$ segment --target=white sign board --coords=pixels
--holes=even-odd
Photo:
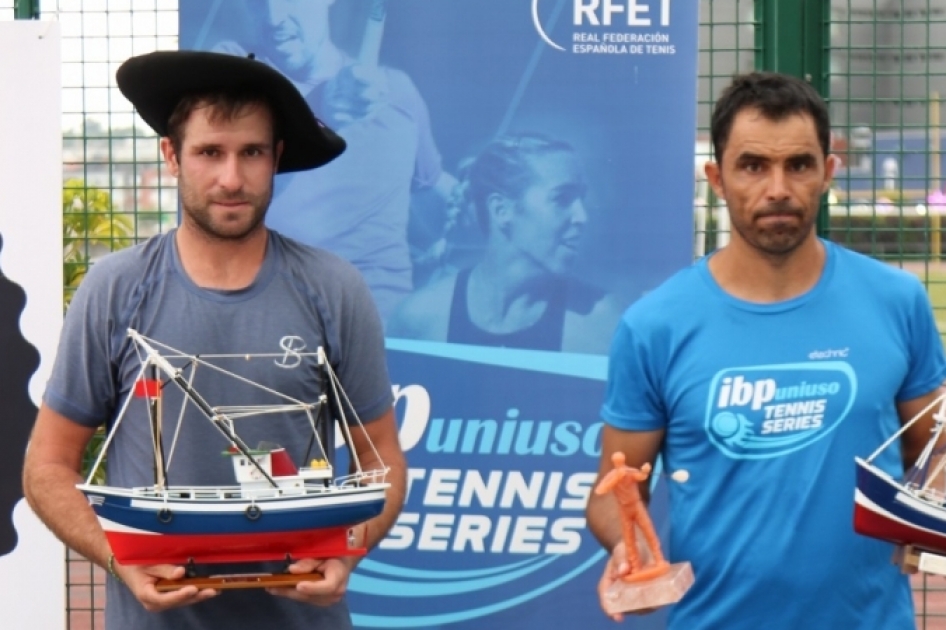
[[[3,595],[2,627],[7,628],[65,628],[65,575],[64,548],[39,521],[22,498],[21,471],[27,441],[54,356],[62,318],[62,246],[61,61],[59,24],[54,22],[16,21],[0,23],[0,249],[0,591]],[[42,592],[42,605],[37,604],[37,594]]]

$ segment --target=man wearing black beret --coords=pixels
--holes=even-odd
[[[215,53],[174,51],[153,53],[129,59],[117,70],[118,85],[147,123],[162,136],[160,147],[168,169],[179,181],[181,222],[178,228],[96,262],[76,294],[65,320],[56,360],[34,428],[24,467],[24,491],[35,512],[64,543],[108,570],[106,627],[142,630],[300,628],[350,628],[352,623],[343,595],[357,558],[292,558],[289,573],[320,573],[324,578],[282,588],[219,590],[190,586],[164,593],[155,588],[157,580],[183,578],[186,568],[172,565],[124,565],[116,561],[99,521],[77,487],[84,449],[98,427],[112,424],[135,381],[140,362],[125,332],[131,328],[174,348],[204,355],[244,352],[258,354],[323,349],[371,440],[353,439],[353,450],[365,469],[387,466],[389,487],[383,512],[356,529],[369,549],[383,538],[404,504],[406,462],[399,445],[384,352],[382,324],[365,283],[353,266],[327,251],[310,248],[265,227],[263,221],[272,198],[274,174],[318,168],[344,152],[345,142],[317,119],[292,83],[277,71],[253,59]],[[165,418],[166,442],[180,421],[182,438],[174,447],[173,470],[190,485],[224,485],[233,481],[226,458],[207,457],[221,439],[210,423],[188,422],[187,410],[180,418]],[[147,422],[126,419],[108,450],[108,485],[138,488],[152,484],[152,438]],[[303,361],[271,361],[271,388],[300,400],[314,400],[319,387],[313,366]],[[229,384],[213,374],[201,373],[199,387],[227,398]],[[303,450],[311,433],[300,427],[283,435],[285,448]],[[231,571],[261,570],[259,565],[227,568]],[[238,400],[241,405],[260,404],[252,400]]]

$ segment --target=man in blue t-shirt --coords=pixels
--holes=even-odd
[[[805,81],[769,72],[737,76],[716,104],[711,129],[716,161],[705,166],[709,183],[727,205],[732,225],[731,244],[680,272],[626,310],[612,343],[599,476],[610,471],[612,453],[624,452],[628,465],[639,467],[660,455],[670,478],[670,562],[691,562],[696,582],[670,612],[671,628],[797,629],[802,627],[876,630],[914,627],[911,593],[906,577],[891,562],[892,545],[857,535],[853,530],[854,456],[866,457],[937,396],[946,377],[946,361],[926,293],[916,277],[817,238],[814,228],[820,200],[830,185],[835,163],[829,156],[829,119],[825,103]],[[599,584],[599,595],[628,572],[617,509],[611,498],[592,496],[587,507],[588,526],[612,554]],[[925,418],[904,433],[898,445],[879,456],[875,464],[897,477],[913,462],[929,438],[932,418]]]
[[[263,222],[271,198],[275,173],[312,169],[328,163],[344,151],[345,143],[316,119],[300,93],[284,76],[261,62],[218,53],[169,51],[134,57],[118,68],[118,86],[160,138],[167,169],[178,178],[183,218],[178,229],[104,258],[91,269],[67,312],[56,360],[34,427],[24,469],[24,492],[35,512],[65,544],[108,570],[106,626],[139,630],[299,628],[351,628],[351,619],[343,596],[357,557],[289,557],[291,574],[322,574],[287,588],[218,590],[189,585],[172,592],[159,592],[156,581],[185,577],[184,566],[121,564],[86,498],[76,489],[84,450],[97,428],[125,417],[108,448],[108,485],[123,488],[163,487],[154,474],[152,451],[165,452],[168,472],[178,483],[197,486],[235,485],[225,458],[207,456],[228,448],[217,429],[228,417],[206,421],[193,405],[167,404],[180,413],[166,413],[162,445],[156,449],[145,405],[121,407],[138,385],[142,362],[126,331],[132,329],[164,345],[206,357],[228,356],[238,384],[213,369],[190,373],[205,405],[215,413],[226,406],[271,404],[273,393],[292,401],[317,401],[324,387],[311,353],[321,346],[356,415],[364,419],[365,433],[350,436],[352,454],[368,471],[388,467],[386,503],[381,514],[351,529],[351,537],[370,548],[383,538],[400,511],[405,494],[406,466],[398,438],[385,359],[382,324],[364,281],[352,265],[330,253],[305,246],[266,228]],[[312,433],[307,422],[292,422],[282,415],[240,429],[240,438],[251,445],[269,439],[297,455],[306,452]],[[324,440],[331,458],[332,432]],[[236,571],[260,571],[257,563]],[[257,386],[239,390],[240,382]]]

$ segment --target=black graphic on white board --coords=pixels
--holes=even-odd
[[[21,287],[5,276],[0,267],[0,556],[8,554],[17,545],[17,534],[12,521],[12,513],[15,506],[23,496],[20,481],[20,476],[29,435],[37,410],[29,395],[28,384],[40,361],[40,354],[24,337],[20,328],[20,322],[26,302],[26,293]],[[0,233],[0,253],[3,248],[3,237]]]

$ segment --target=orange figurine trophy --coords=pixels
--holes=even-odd
[[[603,599],[603,606],[608,614],[655,608],[679,601],[692,584],[694,579],[690,562],[669,564],[662,554],[659,541],[645,504],[641,497],[638,485],[649,477],[651,466],[647,463],[640,469],[626,466],[624,452],[617,452],[612,455],[613,468],[599,483],[595,489],[595,494],[602,495],[612,491],[618,504],[621,518],[623,540],[630,572],[610,586]],[[641,545],[637,535],[638,529],[642,536]]]

